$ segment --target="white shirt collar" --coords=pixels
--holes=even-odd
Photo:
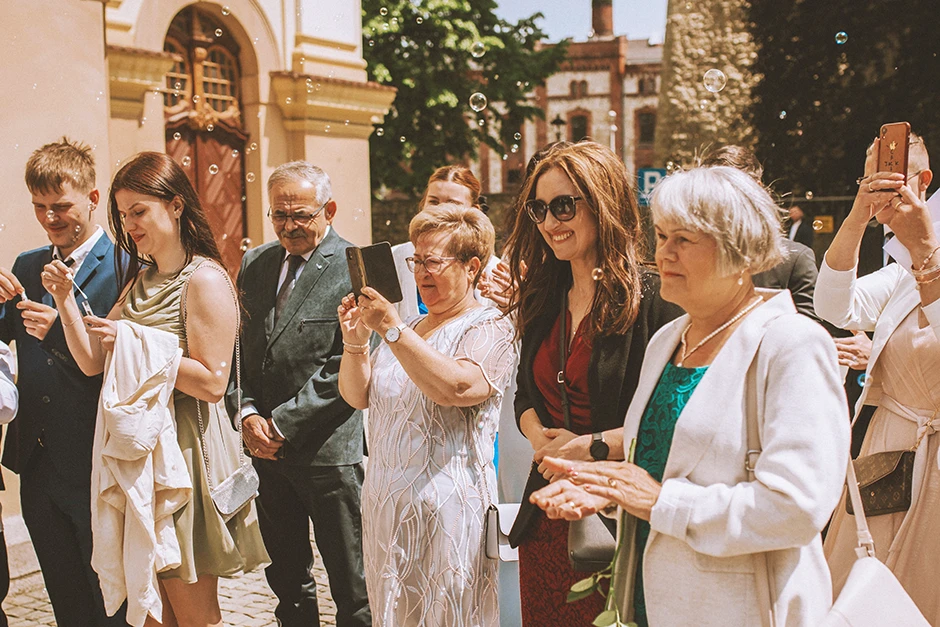
[[[103,236],[104,232],[100,225],[96,225],[95,230],[87,240],[77,247],[66,257],[62,256],[61,252],[58,247],[54,247],[53,252],[53,258],[65,261],[66,259],[71,258],[73,261],[72,267],[75,268],[79,267],[97,243],[99,239]]]

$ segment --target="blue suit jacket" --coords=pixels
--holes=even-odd
[[[62,479],[83,487],[90,483],[92,445],[102,376],[85,377],[69,352],[60,318],[56,320],[42,342],[26,333],[19,310],[14,306],[18,299],[4,303],[0,312],[0,341],[16,341],[18,362],[19,413],[9,427],[2,456],[2,465],[17,473],[25,472],[37,446],[40,433],[45,447]],[[89,298],[89,303],[95,314],[104,317],[109,313],[119,295],[115,270],[114,245],[105,234],[99,239],[79,268],[75,281]],[[23,285],[29,299],[54,307],[54,300],[41,284],[41,270],[52,258],[52,246],[48,246],[20,254],[11,269]]]

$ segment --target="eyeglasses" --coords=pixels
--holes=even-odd
[[[531,220],[538,224],[542,223],[546,218],[549,210],[558,221],[565,222],[574,218],[576,214],[576,203],[583,197],[570,195],[562,195],[554,198],[549,203],[536,199],[526,201],[525,208]]]
[[[294,211],[287,211],[280,207],[270,207],[267,214],[274,225],[279,226],[284,225],[289,218],[297,225],[304,227],[308,226],[323,210],[330,201],[328,200],[318,209],[312,210],[308,207],[301,207]]]
[[[427,273],[432,274],[438,274],[449,262],[458,259],[455,257],[447,257],[429,256],[423,260],[412,257],[407,257],[405,261],[408,268],[412,273],[416,272],[419,266],[423,266]]]

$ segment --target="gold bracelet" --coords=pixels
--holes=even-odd
[[[936,252],[940,251],[940,246],[937,246],[926,256],[921,264],[918,268],[914,269],[912,265],[912,270],[915,270],[917,272],[924,272],[927,264]]]
[[[348,349],[363,350],[368,351],[369,347],[369,343],[363,344],[356,344],[348,343],[344,341],[343,344],[344,348]]]
[[[940,272],[940,264],[938,264],[922,270],[916,270],[912,269],[911,272],[914,277],[917,278],[925,277],[935,273]]]
[[[366,355],[368,354],[368,350],[364,350],[360,351],[350,350],[349,346],[344,345],[344,352],[353,355]]]
[[[920,290],[922,286],[932,283],[940,279],[940,272],[937,275],[929,279],[923,280],[918,279],[915,285],[916,289]]]

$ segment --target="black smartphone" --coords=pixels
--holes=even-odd
[[[374,289],[390,302],[395,303],[399,302],[403,299],[400,282],[395,266],[390,244],[386,241],[366,247],[351,247],[346,249],[346,256],[354,295],[358,298],[361,294],[362,288],[367,286]]]

